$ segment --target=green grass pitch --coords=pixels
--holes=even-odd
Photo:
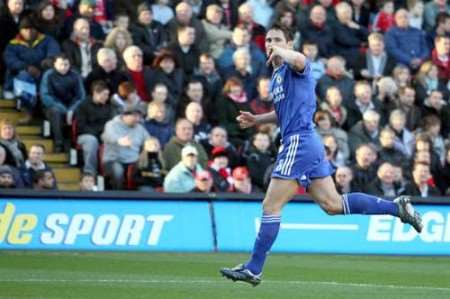
[[[109,298],[193,299],[248,298],[262,299],[305,298],[396,298],[450,298],[450,258],[440,257],[394,257],[372,256],[322,255],[296,255],[272,254],[268,260],[262,284],[254,288],[250,285],[228,281],[219,275],[218,269],[223,266],[232,266],[248,257],[244,254],[208,253],[204,254],[148,253],[74,252],[46,252],[0,251],[0,298],[43,298],[47,299],[60,298]]]

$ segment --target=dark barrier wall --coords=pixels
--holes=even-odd
[[[0,194],[0,249],[72,250],[181,251],[249,251],[259,228],[262,195],[251,196],[234,194],[154,194],[119,192],[85,193],[67,192],[52,192],[46,193],[9,191]],[[272,251],[287,252],[438,255],[450,255],[450,209],[450,198],[434,198],[418,201],[418,208],[423,215],[425,229],[419,236],[411,227],[390,216],[328,216],[306,197],[298,197],[284,209],[280,235]]]

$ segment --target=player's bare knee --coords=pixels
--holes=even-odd
[[[337,215],[342,214],[342,204],[340,198],[339,200],[333,199],[328,199],[321,203],[321,205],[322,209],[329,215]]]

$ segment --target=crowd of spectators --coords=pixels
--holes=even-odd
[[[279,140],[276,123],[243,130],[235,120],[241,110],[262,113],[273,111],[269,89],[271,68],[266,65],[264,38],[266,30],[274,23],[290,28],[294,36],[293,47],[307,56],[313,76],[316,80],[317,108],[314,120],[318,134],[322,136],[328,159],[336,168],[335,180],[340,192],[363,191],[382,196],[413,195],[417,196],[450,195],[450,6],[446,0],[370,0],[277,0],[271,1],[243,0],[153,0],[7,0],[0,2],[0,53],[0,76],[3,98],[18,100],[25,116],[18,124],[27,124],[37,115],[49,120],[55,152],[66,152],[71,146],[79,151],[82,174],[80,189],[95,191],[97,175],[104,176],[108,190],[131,189],[152,192],[263,192],[267,187]],[[44,162],[45,148],[39,144],[32,145],[27,152],[11,121],[0,120],[0,188],[58,189],[51,167]]]

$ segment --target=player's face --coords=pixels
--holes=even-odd
[[[266,51],[267,56],[271,56],[270,55],[274,46],[280,47],[283,48],[289,48],[289,43],[288,43],[284,34],[281,30],[273,29],[275,30],[270,30],[266,35],[265,43]]]

